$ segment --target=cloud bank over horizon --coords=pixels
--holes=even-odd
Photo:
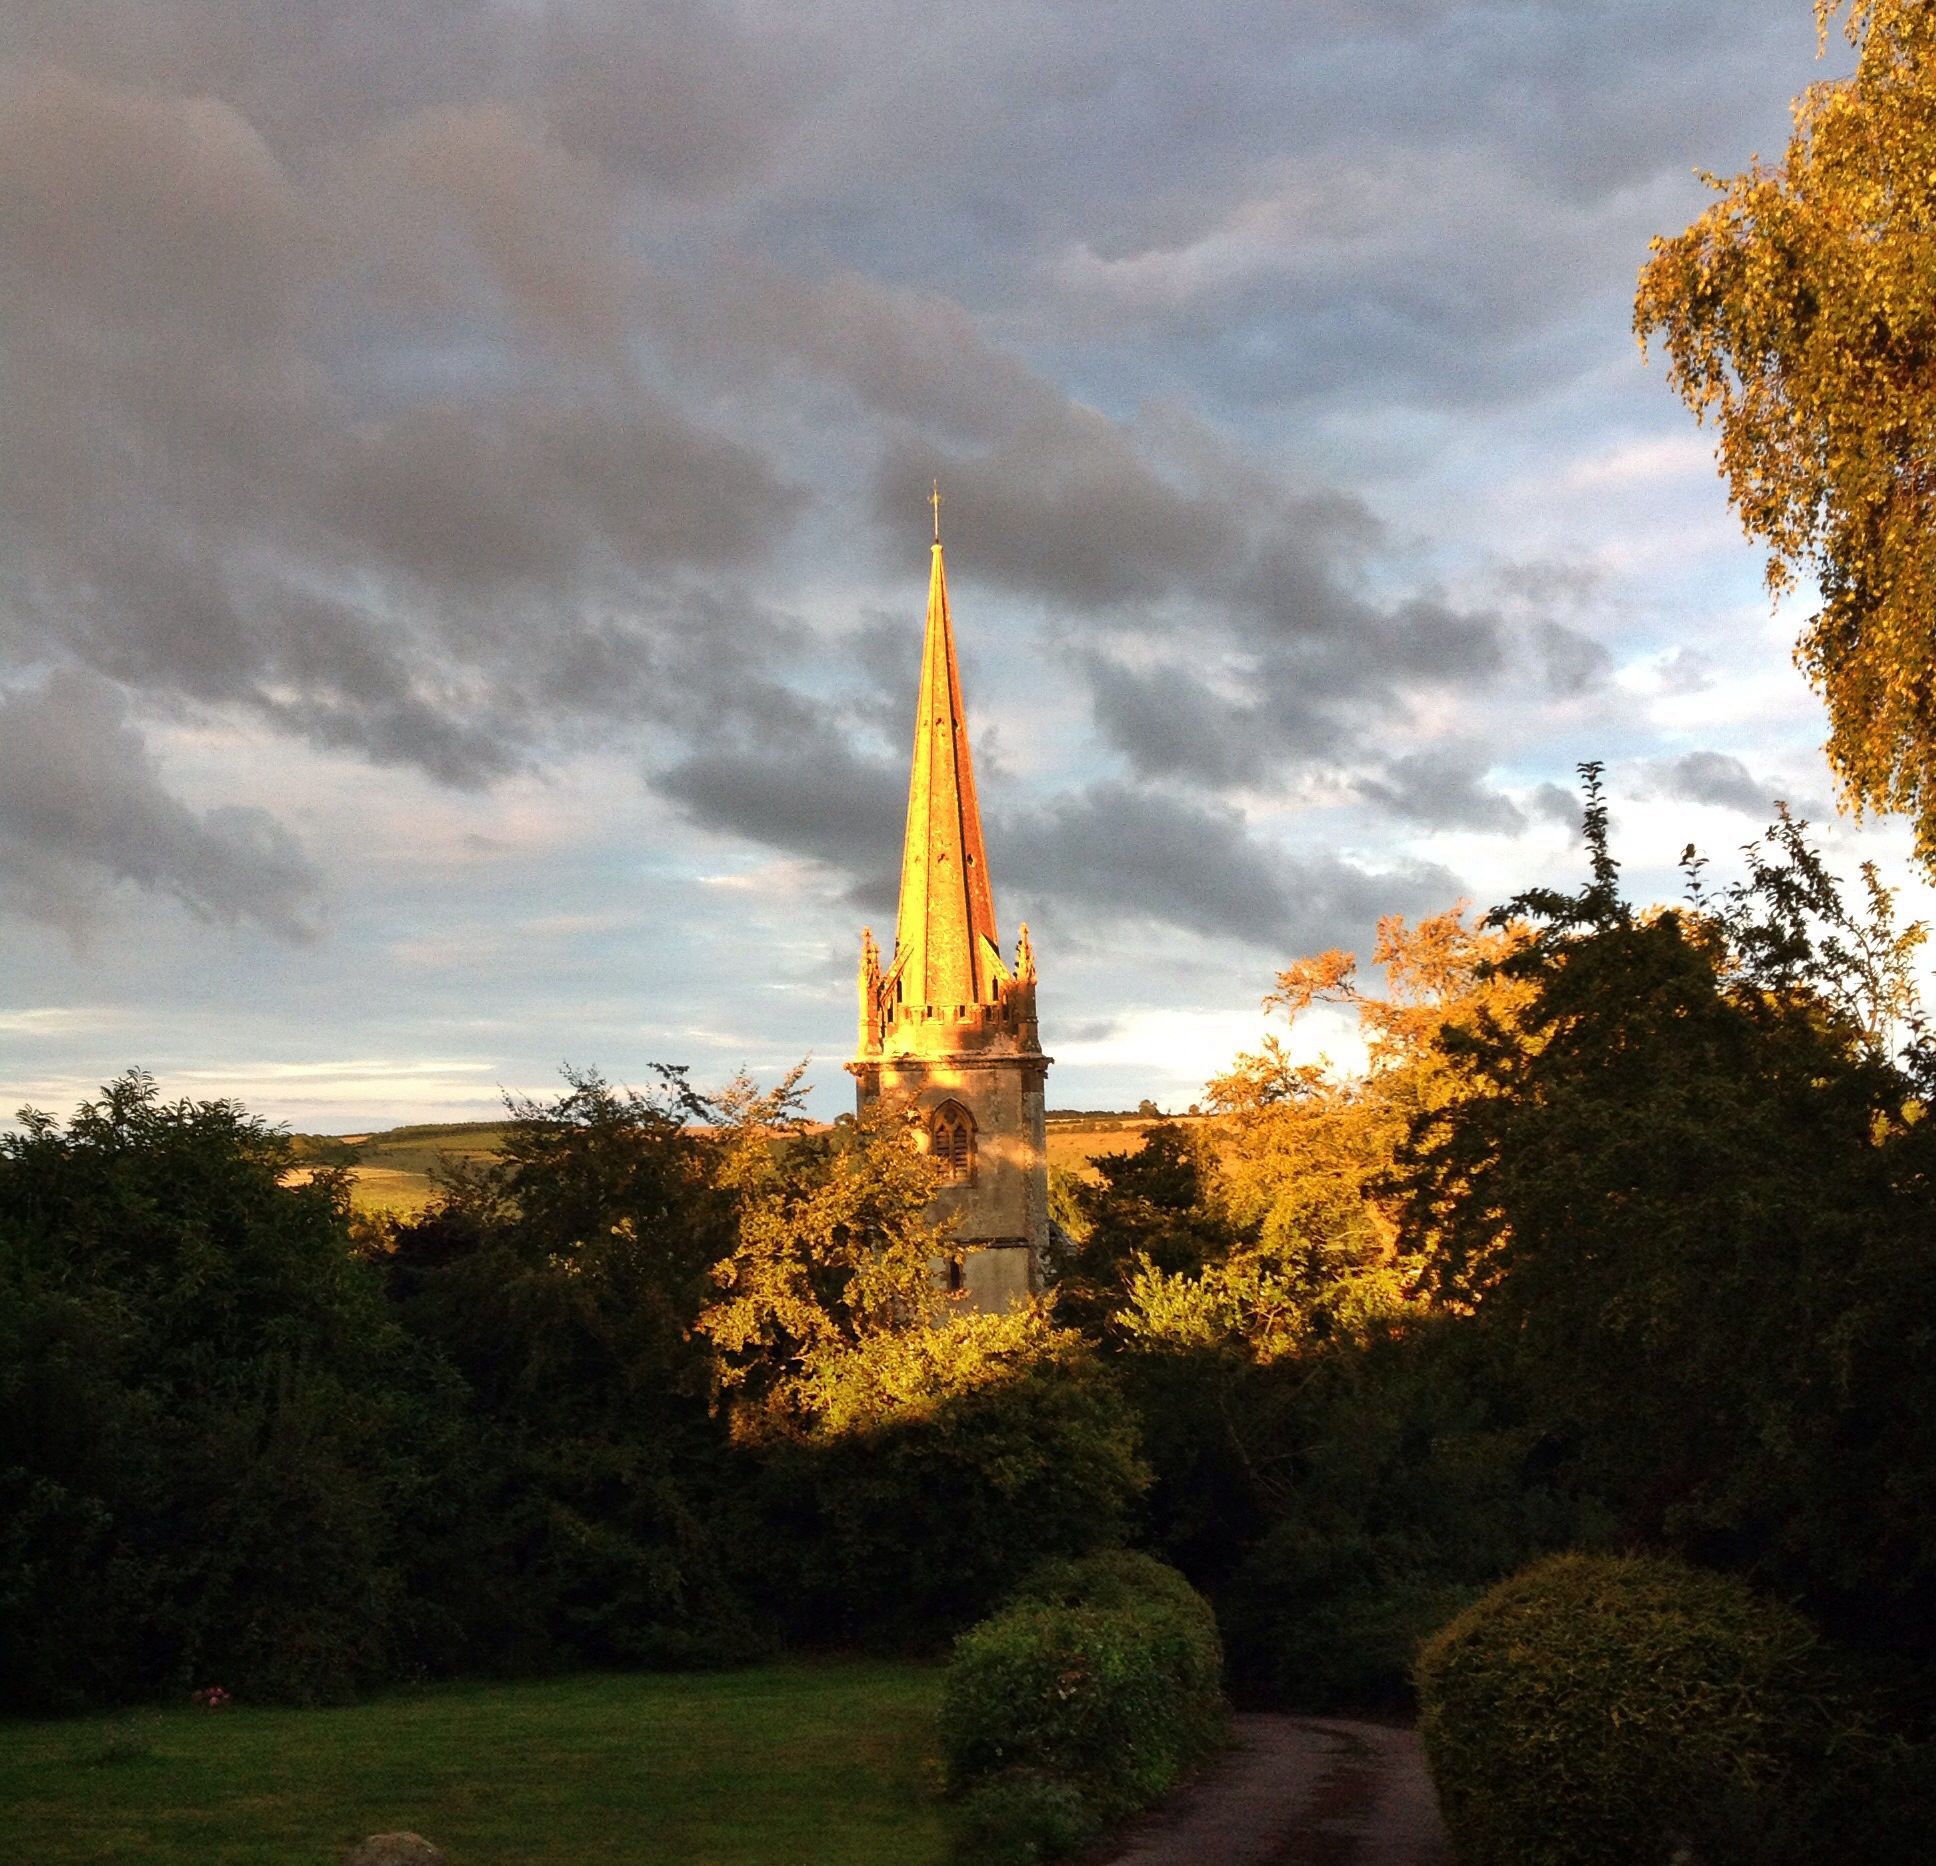
[[[1825,813],[1819,722],[1685,414],[1632,352],[1627,303],[1648,236],[1684,225],[1713,170],[1780,148],[1789,94],[1821,73],[1805,5],[1328,0],[1304,9],[1127,4],[921,17],[856,0],[801,12],[751,0],[523,7],[472,0],[325,0],[294,10],[223,0],[75,1],[0,22],[0,314],[9,333],[0,492],[0,1094],[59,1101],[131,1061],[183,1082],[227,1070],[298,1125],[473,1113],[574,1063],[779,1067],[811,1049],[824,1099],[838,1103],[857,925],[891,916],[925,572],[925,491],[939,477],[999,909],[1038,931],[1046,1031],[1163,1031],[1146,1063],[1075,1038],[1052,1100],[1190,1099],[1280,965],[1302,950],[1369,943],[1375,919],[1570,879],[1572,767],[1605,758],[1637,875],[1664,874],[1686,840],[1725,851],[1754,835],[1778,795]],[[1836,846],[1899,858],[1895,829],[1827,823]]]

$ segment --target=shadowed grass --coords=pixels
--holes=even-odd
[[[128,1717],[0,1724],[0,1801],[11,1857],[49,1866],[110,1861],[170,1866],[327,1866],[366,1833],[413,1828],[447,1848],[454,1866],[671,1862],[705,1866],[924,1866],[942,1858],[941,1815],[932,1787],[937,1670],[900,1663],[792,1663],[727,1674],[575,1677],[534,1683],[446,1686],[340,1709],[173,1709],[138,1715],[138,1741],[127,1740]]]

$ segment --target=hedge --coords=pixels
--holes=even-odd
[[[1570,1554],[1546,1559],[1500,1584],[1427,1643],[1419,1660],[1420,1727],[1454,1853],[1463,1866],[1661,1866],[1682,1848],[1711,1863],[1737,1855],[1729,1837],[1774,1830],[1785,1781],[1817,1759],[1828,1737],[1829,1711],[1817,1692],[1822,1652],[1811,1629],[1791,1610],[1758,1596],[1740,1581],[1664,1559]]]
[[[963,1798],[956,1826],[958,1846],[975,1839],[975,1858],[1041,1859],[1069,1851],[1105,1824],[1162,1798],[1188,1767],[1215,1747],[1222,1735],[1221,1653],[1211,1609],[1177,1572],[1146,1556],[1118,1552],[1048,1565],[1026,1581],[1003,1610],[960,1637],[943,1682],[941,1740],[950,1788]]]

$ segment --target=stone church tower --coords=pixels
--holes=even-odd
[[[881,1097],[907,1104],[944,1176],[933,1215],[954,1221],[949,1281],[975,1309],[1002,1310],[1040,1286],[1049,1233],[1045,1133],[1046,1058],[1037,1037],[1035,966],[1025,924],[1020,931],[1012,970],[1000,953],[947,595],[937,499],[929,597],[894,950],[884,966],[870,929],[862,933],[859,1052],[851,1064],[862,1110]]]

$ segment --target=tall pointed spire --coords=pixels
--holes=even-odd
[[[903,1002],[950,1008],[994,1001],[1003,972],[979,814],[939,536],[939,486],[933,494],[935,532],[896,934],[895,969]]]
[[[884,959],[870,931],[862,934],[858,980],[859,1042],[851,1062],[859,1108],[894,1107],[938,1171],[932,1214],[947,1226],[951,1254],[935,1266],[952,1296],[985,1313],[1010,1309],[1043,1287],[1050,1240],[1045,1116],[1046,1074],[1052,1060],[1040,1048],[1035,959],[1026,927],[1021,929],[1012,970],[999,951],[945,577],[938,485],[931,494],[935,533],[894,951]]]

